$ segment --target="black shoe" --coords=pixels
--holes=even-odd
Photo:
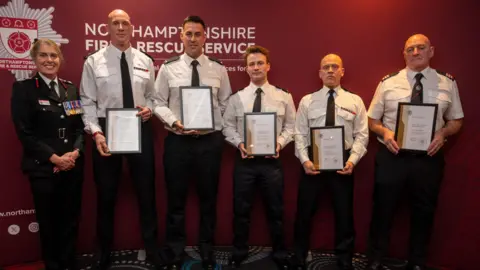
[[[215,261],[212,256],[212,258],[207,258],[202,260],[202,269],[207,270],[214,270],[216,266],[216,262]]]
[[[352,264],[351,259],[350,261],[338,260],[337,262],[337,266],[339,270],[354,270],[354,268]]]
[[[98,256],[98,261],[97,259],[92,267],[93,270],[105,270],[109,269],[111,264],[110,254],[109,252],[107,253],[103,253]]]
[[[174,261],[174,262],[169,264],[167,268],[169,270],[181,270],[183,266],[183,261],[177,260],[178,261]]]
[[[366,267],[365,269],[368,270],[382,270],[383,268],[383,267],[380,261],[376,260],[369,260],[369,262]]]
[[[294,256],[290,257],[288,264],[289,264],[289,270],[306,270],[307,268],[305,262],[300,262],[297,257],[296,258],[294,254]]]
[[[411,264],[407,264],[406,269],[407,270],[426,270],[427,268],[423,266]]]
[[[232,256],[229,260],[228,265],[231,266],[232,269],[238,269],[240,268],[242,263],[246,258],[234,257]]]

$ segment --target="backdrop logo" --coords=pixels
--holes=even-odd
[[[11,235],[16,235],[20,233],[20,227],[18,225],[14,224],[13,224],[9,226],[8,229],[8,233]]]
[[[12,71],[18,81],[30,77],[32,72],[36,68],[29,55],[29,51],[33,44],[34,39],[39,38],[47,38],[52,40],[59,44],[66,44],[70,41],[64,38],[51,28],[54,8],[50,7],[47,9],[31,9],[25,2],[25,0],[12,0],[5,6],[0,7],[0,69]]]

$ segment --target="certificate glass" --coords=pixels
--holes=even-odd
[[[245,147],[249,156],[271,156],[276,155],[277,138],[276,137],[276,113],[272,112],[273,113],[244,113],[244,137]]]
[[[330,126],[328,127],[314,127],[310,128],[311,146],[311,151],[312,161],[316,170],[323,171],[331,171],[342,170],[344,167],[345,154],[344,145],[344,126]]]
[[[398,104],[397,119],[395,130],[395,140],[401,150],[426,153],[428,147],[433,139],[435,128],[438,105],[436,104],[416,104],[401,102]]]
[[[213,111],[212,88],[210,87],[180,87],[181,113],[181,120],[185,130],[214,130],[214,115]]]
[[[106,108],[106,142],[111,154],[141,153],[141,118],[135,115],[140,111],[136,108]]]

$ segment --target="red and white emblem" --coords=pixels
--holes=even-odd
[[[0,70],[9,70],[14,74],[17,80],[25,79],[30,77],[31,73],[35,66],[29,55],[29,52],[35,39],[40,38],[48,38],[54,41],[58,44],[66,44],[70,40],[63,38],[51,28],[52,20],[53,7],[46,9],[30,9],[24,0],[11,0],[6,6],[0,7]]]

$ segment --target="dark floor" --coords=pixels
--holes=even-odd
[[[137,270],[154,270],[153,266],[144,260],[144,252],[136,250],[125,250],[123,251],[117,251],[112,253],[112,264],[111,268],[117,270],[123,269],[128,270],[136,269]],[[249,256],[240,269],[251,270],[277,270],[276,266],[269,257],[271,249],[267,247],[251,247]],[[335,261],[335,257],[332,253],[323,251],[313,251],[309,259],[310,261],[308,267],[309,270],[336,270]],[[190,247],[185,250],[189,258],[185,262],[183,270],[197,269],[201,270],[200,258],[195,247]],[[217,247],[215,253],[217,264],[216,270],[227,269],[232,269],[227,265],[231,247]],[[80,257],[79,263],[80,269],[89,270],[93,260],[93,254],[85,254]],[[385,262],[388,266],[383,270],[399,270],[404,269],[405,261],[391,259]],[[360,270],[365,269],[366,263],[366,259],[364,255],[360,254],[355,254],[353,262],[355,269]]]

